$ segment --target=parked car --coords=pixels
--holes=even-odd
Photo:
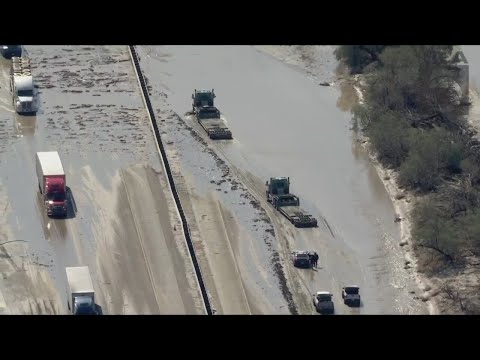
[[[361,303],[361,300],[359,291],[359,287],[355,285],[349,285],[351,286],[346,286],[342,288],[342,297],[345,305],[355,307],[359,307]]]
[[[309,251],[294,251],[292,255],[292,260],[293,264],[295,267],[304,268],[310,268],[311,266],[309,255]]]
[[[318,291],[317,293],[313,295],[313,303],[317,312],[323,315],[330,315],[334,314],[334,304],[332,300],[333,295],[329,292],[325,291]]]

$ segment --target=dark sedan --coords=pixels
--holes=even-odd
[[[304,268],[311,268],[311,266],[309,254],[307,251],[301,251],[297,252],[293,253],[292,261],[293,259],[293,264],[295,267]]]

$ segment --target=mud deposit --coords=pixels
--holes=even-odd
[[[196,228],[203,219],[195,216],[194,211],[187,211],[203,198],[208,198],[208,202],[218,202],[230,210],[235,224],[246,234],[238,240],[239,251],[234,255],[233,264],[238,263],[239,274],[242,279],[242,285],[247,296],[250,312],[267,313],[282,313],[286,309],[293,314],[298,313],[291,291],[288,287],[282,263],[278,253],[278,245],[275,239],[275,232],[270,220],[264,209],[235,175],[231,173],[229,166],[209,145],[205,138],[201,136],[179,116],[171,111],[157,111],[158,124],[170,160],[177,186],[183,184],[188,189],[181,195],[183,205],[186,209],[190,227]],[[203,246],[201,242],[208,242],[209,238],[201,235],[201,230],[197,242],[201,254]],[[203,268],[215,278],[215,270],[204,261]],[[232,225],[220,220],[218,227],[224,223],[227,231],[231,231]],[[218,306],[219,300],[213,297],[213,302]],[[157,106],[165,109],[168,105]],[[233,239],[227,239],[233,243],[237,240]],[[159,96],[165,98],[165,93]],[[214,197],[209,195],[215,193]]]
[[[27,46],[26,53],[32,60],[32,70],[41,108],[35,117],[18,117],[13,112],[8,85],[9,62],[2,62],[0,127],[0,193],[5,194],[0,200],[0,208],[5,209],[5,223],[1,230],[6,240],[24,239],[25,252],[30,253],[42,263],[49,265],[43,277],[58,298],[55,307],[66,313],[66,281],[65,266],[89,265],[96,293],[96,299],[104,314],[200,314],[204,312],[187,249],[181,234],[173,229],[180,224],[159,158],[126,46]],[[59,151],[66,174],[71,206],[68,219],[52,219],[45,216],[42,207],[35,170],[35,151]],[[23,301],[32,301],[43,288],[40,281],[25,282],[19,279],[14,286],[24,283],[31,290],[28,295],[6,285],[0,287],[8,309],[18,313],[25,312],[14,307],[15,296],[23,296]],[[12,244],[4,247],[13,252]]]

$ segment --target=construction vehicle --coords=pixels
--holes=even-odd
[[[299,228],[316,227],[318,226],[318,222],[312,215],[308,214],[300,208],[300,199],[295,195],[290,193],[290,179],[285,177],[278,177],[276,178],[270,178],[270,182],[266,180],[266,193],[267,201],[273,205],[275,209],[276,209],[288,219],[294,226]]]
[[[201,90],[197,91],[195,88],[195,92],[192,95],[192,113],[202,127],[207,133],[210,139],[215,140],[233,139],[232,133],[225,125],[224,121],[221,117],[220,111],[214,106],[214,100],[215,96],[214,89],[210,90]]]
[[[68,288],[68,296],[67,300],[68,310],[74,315],[97,315],[95,300],[95,294],[88,266],[83,266],[81,267],[67,267],[66,269]]]
[[[12,57],[11,76],[10,88],[12,92],[13,104],[15,111],[19,114],[35,114],[37,111],[37,102],[33,80],[30,59],[26,57]]]
[[[51,152],[36,152],[36,168],[39,188],[40,192],[43,196],[44,205],[48,216],[55,216],[59,215],[65,217],[67,216],[68,204],[66,196],[66,177],[61,160],[57,151]]]

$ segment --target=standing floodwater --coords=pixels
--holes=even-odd
[[[367,299],[362,313],[412,313],[425,312],[424,307],[408,292],[416,290],[410,276],[403,268],[403,257],[399,248],[399,227],[394,222],[395,215],[392,204],[367,155],[356,145],[351,130],[351,115],[337,86],[318,86],[319,82],[334,80],[335,62],[331,51],[319,51],[327,66],[315,68],[315,59],[311,57],[312,70],[305,72],[294,66],[292,60],[288,65],[252,47],[242,46],[159,46],[140,48],[144,70],[151,83],[162,88],[177,114],[184,114],[190,107],[192,90],[202,88],[214,88],[217,95],[216,101],[236,139],[230,145],[218,145],[233,164],[265,181],[268,177],[289,176],[292,181],[292,192],[299,196],[303,207],[316,217],[324,219],[331,232],[329,243],[336,249],[349,249],[333,251],[335,257],[328,270],[344,282],[361,280],[363,296]],[[349,256],[354,256],[361,273],[352,274],[345,271],[350,265]],[[312,247],[319,246],[315,239],[307,239],[303,245]],[[323,70],[323,79],[317,79],[318,69]],[[281,50],[277,50],[276,56],[281,55]]]

